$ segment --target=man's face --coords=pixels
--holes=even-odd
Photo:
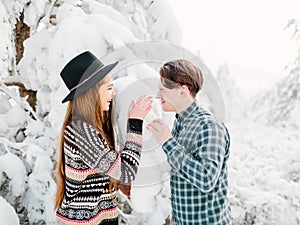
[[[160,99],[163,111],[168,112],[177,112],[177,107],[180,102],[181,89],[179,88],[169,89],[163,86],[163,85],[160,80],[158,87],[157,98]]]

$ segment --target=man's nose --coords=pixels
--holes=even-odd
[[[156,98],[160,99],[161,98],[162,98],[160,91],[158,91],[156,95]]]

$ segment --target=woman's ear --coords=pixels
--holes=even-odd
[[[181,88],[181,95],[183,96],[187,96],[191,93],[190,92],[187,86],[186,85],[182,85]]]

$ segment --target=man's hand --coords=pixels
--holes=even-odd
[[[172,135],[169,128],[167,124],[165,124],[162,120],[158,119],[156,119],[152,122],[150,123],[145,127],[151,132],[152,132],[160,144],[163,145],[168,139],[172,138]]]
[[[174,223],[173,219],[170,219],[170,221],[169,225],[174,225]]]

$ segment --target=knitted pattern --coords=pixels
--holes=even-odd
[[[106,142],[101,136],[90,124],[78,119],[74,119],[69,121],[64,132],[64,148],[66,183],[66,192],[62,203],[56,212],[57,224],[62,225],[83,225],[87,224],[91,225],[113,223],[117,223],[118,218],[116,196],[117,192],[113,189],[111,194],[109,190],[109,183],[110,177],[122,183],[129,183],[134,180],[140,160],[142,143],[142,120],[134,119],[129,119],[127,129],[127,137],[124,148],[121,154],[111,150]]]

